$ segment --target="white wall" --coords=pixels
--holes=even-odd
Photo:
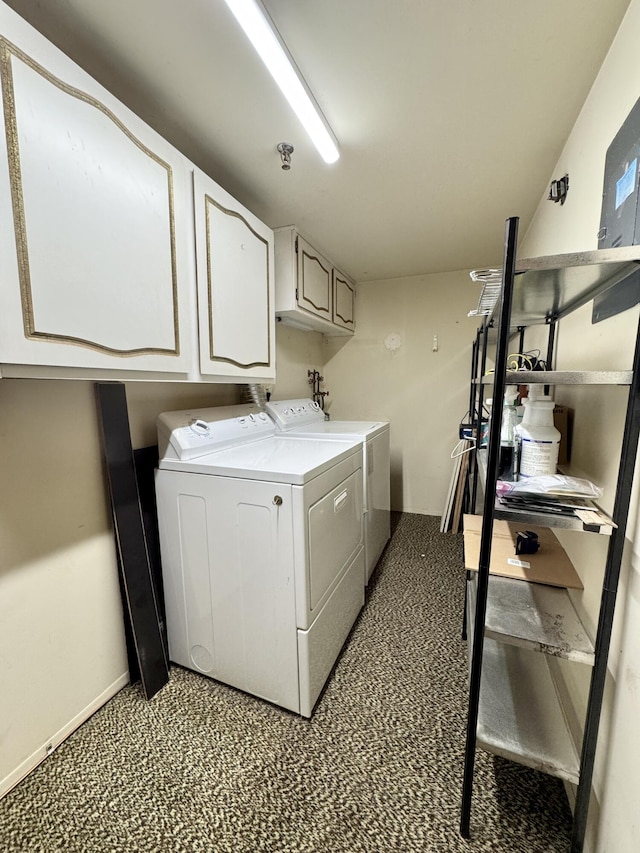
[[[324,355],[323,346],[323,337],[320,333],[304,331],[279,323],[276,329],[277,344],[276,383],[271,389],[274,400],[296,399],[310,397],[313,390],[309,383],[308,370],[321,370]]]
[[[102,477],[97,424],[89,383],[40,382],[3,379],[0,383],[0,464],[3,485],[0,494],[0,630],[0,792],[9,787],[45,755],[47,744],[57,745],[78,715],[88,716],[94,703],[120,686],[127,669],[117,575],[113,570],[115,556]]]
[[[330,395],[326,407],[332,417],[343,419],[387,419],[391,421],[391,506],[396,510],[434,515],[442,514],[453,466],[450,455],[457,443],[458,425],[467,412],[471,345],[479,321],[467,318],[467,312],[477,305],[479,290],[465,271],[372,282],[358,285],[356,303],[356,334],[350,339],[332,338],[325,344],[326,359],[323,372]],[[399,335],[400,343],[397,349],[388,349],[389,335]],[[433,337],[438,337],[438,351],[433,351]]]
[[[93,382],[73,381],[2,379],[0,383],[0,470],[3,474],[0,495],[0,768],[0,796],[45,757],[49,745],[56,745],[128,681],[121,605],[110,512],[103,471]],[[239,399],[237,386],[199,386],[162,383],[127,384],[127,393],[133,441],[136,447],[155,444],[155,417],[160,411],[191,406],[234,403]]]
[[[636,487],[630,515],[627,547],[620,584],[594,783],[595,796],[590,817],[586,849],[600,853],[631,853],[638,849],[638,791],[640,787],[640,739],[637,726],[640,715],[640,540],[638,531]],[[640,36],[640,0],[632,0],[627,14],[550,179],[569,173],[570,187],[565,206],[546,201],[546,189],[532,224],[520,245],[520,257],[597,248],[606,150],[640,95],[640,66],[637,47]],[[626,402],[624,389],[556,389],[556,399],[575,409],[572,464],[606,489],[603,502],[610,510],[616,483],[617,457]],[[596,325],[591,325],[591,304],[561,323],[558,338],[557,369],[583,368],[628,369],[631,365],[639,314],[636,308]],[[602,561],[607,543],[601,537],[568,533],[562,538],[583,580],[585,591],[574,598],[593,630],[597,622]],[[581,669],[565,673],[577,707],[584,709],[589,675]]]

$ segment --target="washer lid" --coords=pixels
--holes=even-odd
[[[278,430],[291,435],[310,436],[325,438],[347,438],[358,437],[362,439],[369,438],[389,428],[389,421],[326,421],[324,413],[318,403],[309,399],[299,399],[297,400],[271,401],[266,404],[266,410],[275,423]]]
[[[298,426],[287,430],[286,434],[291,436],[310,437],[329,439],[353,439],[366,440],[384,431],[389,429],[389,422],[380,421],[376,422],[366,421],[322,421],[310,424]]]
[[[295,485],[302,485],[353,454],[361,454],[361,440],[323,442],[313,438],[286,437],[282,436],[253,441],[231,448],[191,459],[180,460],[167,458],[161,459],[159,465],[161,469],[229,477],[287,483]]]

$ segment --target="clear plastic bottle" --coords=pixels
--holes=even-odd
[[[515,443],[515,430],[518,421],[517,404],[518,390],[517,386],[507,386],[504,396],[502,415],[500,454],[498,466],[498,478],[507,481],[513,480],[516,475],[514,447]]]

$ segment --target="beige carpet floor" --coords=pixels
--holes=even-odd
[[[0,849],[5,853],[309,853],[428,853],[435,851],[510,853],[545,853],[568,850],[571,818],[563,787],[556,779],[478,752],[470,842],[458,833],[466,709],[466,650],[461,635],[464,582],[461,535],[439,534],[439,519],[402,513],[394,516],[394,533],[369,587],[366,604],[310,721],[179,667],[172,667],[170,683],[150,702],[145,701],[137,684],[122,690],[0,803]]]

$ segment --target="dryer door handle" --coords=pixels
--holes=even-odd
[[[338,512],[348,497],[348,489],[346,489],[338,495],[334,500],[334,512]]]
[[[273,499],[272,503],[277,506],[281,506],[283,502],[283,498],[279,495],[275,495]]]

